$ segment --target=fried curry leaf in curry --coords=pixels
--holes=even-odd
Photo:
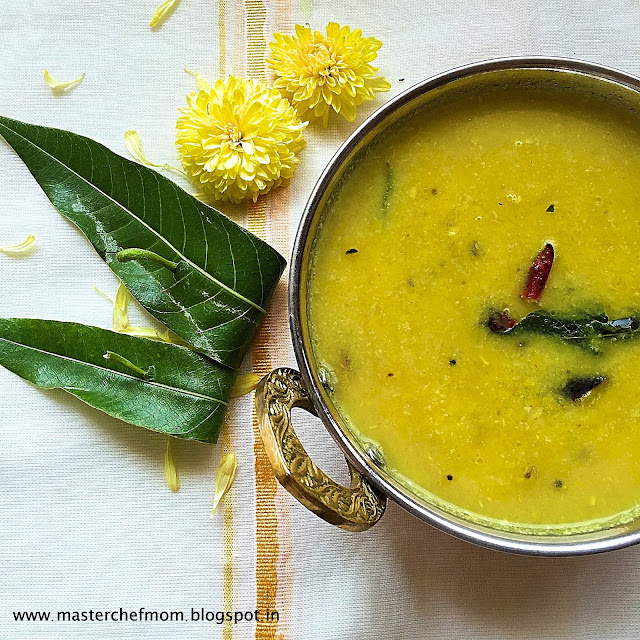
[[[564,316],[546,311],[537,311],[529,314],[519,321],[495,323],[496,312],[491,312],[486,323],[492,332],[501,335],[520,336],[524,334],[538,334],[552,337],[587,348],[597,352],[599,343],[607,340],[612,341],[626,339],[636,336],[640,333],[640,319],[636,317],[626,317],[612,320],[605,314],[589,314],[585,313],[568,316]],[[499,313],[500,317],[504,317],[505,313]]]
[[[592,391],[606,380],[606,377],[601,375],[595,375],[591,376],[583,376],[570,378],[561,390],[562,395],[575,402],[581,400],[591,394]]]

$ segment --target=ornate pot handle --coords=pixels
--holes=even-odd
[[[261,380],[256,390],[256,405],[260,430],[267,454],[278,480],[297,500],[327,522],[351,531],[362,531],[374,525],[383,514],[386,506],[386,497],[381,494],[347,461],[352,479],[351,488],[336,483],[323,472],[309,457],[296,434],[291,422],[291,408],[300,407],[315,415],[314,409],[299,372],[288,368],[278,368]]]

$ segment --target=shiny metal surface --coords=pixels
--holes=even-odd
[[[292,422],[291,411],[295,406],[314,413],[313,406],[298,372],[287,367],[274,370],[261,380],[256,390],[256,407],[261,435],[269,459],[277,479],[284,488],[302,504],[326,521],[348,531],[364,531],[377,523],[384,513],[387,500],[347,461],[351,478],[351,486],[344,486],[335,482],[322,471],[308,455],[296,434]]]

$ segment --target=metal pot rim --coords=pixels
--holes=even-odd
[[[574,59],[545,57],[505,57],[461,66],[433,76],[410,87],[387,102],[364,121],[339,148],[321,174],[312,191],[304,210],[295,239],[289,277],[289,320],[295,356],[305,385],[318,415],[349,461],[379,490],[416,517],[456,537],[488,548],[522,554],[542,556],[562,556],[591,554],[623,548],[640,542],[640,530],[627,532],[602,539],[552,543],[541,540],[539,536],[523,534],[513,535],[506,531],[496,531],[495,535],[475,528],[472,522],[460,524],[418,503],[409,493],[390,483],[380,474],[360,450],[345,436],[344,429],[323,400],[311,372],[311,356],[306,350],[303,335],[300,299],[302,278],[306,278],[303,268],[304,250],[308,242],[313,221],[324,193],[338,170],[363,138],[377,125],[393,113],[428,92],[456,80],[487,72],[526,69],[536,69],[571,72],[609,81],[640,92],[640,80],[616,69]]]

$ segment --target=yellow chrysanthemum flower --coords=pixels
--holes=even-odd
[[[255,201],[258,197],[291,178],[299,161],[295,154],[305,146],[302,133],[307,124],[301,121],[288,101],[277,90],[270,88],[263,80],[239,78],[232,76],[211,85],[195,74],[198,84],[198,91],[187,95],[187,107],[180,109],[181,115],[178,120],[176,145],[185,172],[217,200],[230,200],[237,203],[250,197]]]
[[[362,37],[361,30],[355,30],[332,22],[327,25],[326,36],[318,31],[312,32],[310,28],[296,25],[296,36],[274,34],[275,41],[269,44],[273,57],[267,60],[278,76],[274,85],[285,97],[289,98],[302,117],[307,117],[308,111],[326,126],[331,108],[352,122],[356,114],[356,107],[365,101],[374,99],[374,92],[388,91],[391,85],[385,78],[375,76],[377,69],[369,64],[377,57],[377,51],[383,44],[373,37]]]

